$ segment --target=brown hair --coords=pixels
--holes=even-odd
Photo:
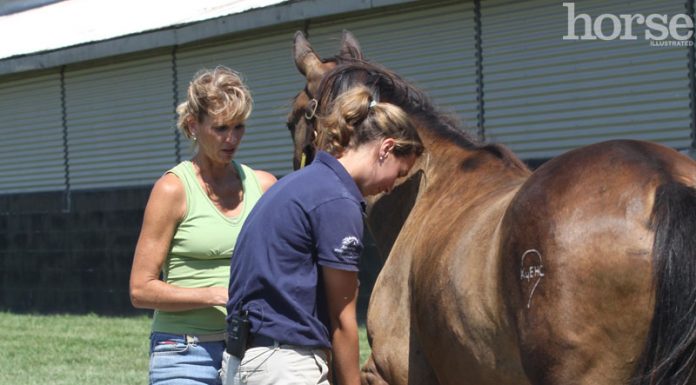
[[[337,97],[330,106],[328,114],[319,117],[319,131],[315,140],[317,148],[326,151],[335,156],[340,156],[344,151],[381,138],[393,138],[396,143],[393,152],[397,157],[412,154],[420,155],[423,151],[423,146],[418,135],[407,114],[400,108],[393,104],[374,101],[372,94],[366,86],[360,85],[348,90]]]
[[[190,83],[187,92],[187,100],[177,107],[178,119],[177,125],[187,138],[192,138],[189,123],[194,119],[200,123],[206,115],[215,118],[221,118],[225,120],[246,120],[251,113],[253,102],[249,91],[244,83],[240,74],[235,71],[224,66],[218,66],[214,70],[204,69],[197,72]]]

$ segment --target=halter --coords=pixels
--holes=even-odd
[[[312,104],[311,111],[308,111],[310,112],[305,111],[305,119],[310,120],[314,119],[316,115],[316,111],[318,107],[318,102],[315,98],[311,98],[307,106],[308,107]]]
[[[319,102],[310,92],[306,85],[304,89],[305,93],[309,99],[308,103],[305,107],[305,111],[303,115],[306,121],[308,130],[311,126],[315,138],[317,134],[316,131],[311,123],[315,120],[317,111],[319,106]],[[308,156],[308,149],[313,143],[314,138],[302,147],[302,152],[300,160],[300,169],[304,168],[307,164]]]
[[[308,89],[308,85],[305,85],[304,92],[310,100],[305,107],[304,117],[307,123],[308,128],[310,127],[314,128],[313,131],[314,139],[309,142],[308,145],[302,148],[302,154],[300,160],[300,170],[306,166],[308,157],[309,157],[307,149],[313,142],[317,135],[316,128],[310,124],[316,119],[317,111],[319,107],[319,102]],[[379,97],[379,91],[372,91],[376,93],[371,101],[369,108],[374,108]],[[374,80],[369,88],[374,89],[378,80]]]

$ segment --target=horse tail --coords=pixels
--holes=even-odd
[[[654,312],[645,347],[630,385],[686,385],[693,373],[696,365],[696,189],[674,181],[670,181],[660,186],[655,193],[655,201],[651,218],[651,226],[655,233],[653,249],[654,288]]]

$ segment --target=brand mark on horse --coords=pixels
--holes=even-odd
[[[535,249],[532,249],[525,251],[521,258],[520,279],[524,281],[530,281],[536,278],[536,280],[530,292],[527,307],[530,308],[533,295],[541,280],[545,275],[543,270],[544,268],[541,254]],[[537,261],[532,260],[534,259],[530,257],[531,264],[524,266],[528,256],[533,256],[537,255]]]

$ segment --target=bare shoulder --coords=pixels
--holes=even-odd
[[[153,187],[152,194],[164,199],[173,200],[180,198],[185,198],[185,191],[184,186],[182,182],[177,176],[172,173],[166,173],[158,179]]]
[[[176,218],[179,219],[183,218],[186,208],[186,194],[184,186],[181,180],[175,175],[171,173],[166,173],[155,182],[148,203],[148,208],[152,208],[159,211],[162,210],[168,212]]]
[[[277,178],[272,174],[268,172],[261,170],[254,170],[256,176],[259,182],[263,192],[267,191],[277,180]]]

